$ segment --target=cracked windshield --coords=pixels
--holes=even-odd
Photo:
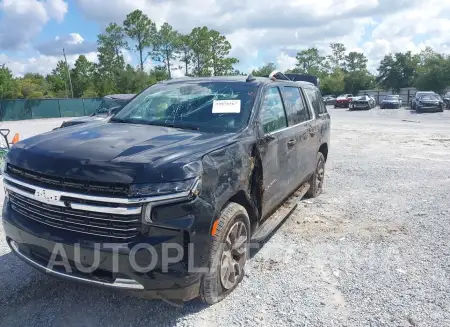
[[[0,313],[0,327],[104,326],[201,327],[205,326],[326,327],[450,327],[450,1],[350,0],[223,1],[217,0],[0,0]]]

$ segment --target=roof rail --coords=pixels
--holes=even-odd
[[[286,80],[290,81],[292,79],[290,79],[284,74],[280,71],[279,70],[275,70],[271,72],[268,77],[272,80]]]

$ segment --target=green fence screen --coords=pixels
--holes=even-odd
[[[86,116],[93,113],[99,108],[103,98],[85,98],[83,99],[30,99],[0,100],[0,121],[7,121],[47,118],[70,117]]]

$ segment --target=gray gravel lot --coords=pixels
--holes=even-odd
[[[415,114],[406,109],[351,112],[345,109],[329,109],[332,116],[332,141],[327,168],[326,192],[318,199],[302,201],[297,209],[249,263],[246,277],[239,288],[221,303],[207,308],[196,301],[186,304],[184,308],[174,308],[160,301],[151,301],[127,297],[111,292],[57,280],[36,272],[11,254],[4,241],[3,231],[0,226],[0,326],[11,326],[270,326],[450,326],[450,110],[443,113]],[[21,123],[14,123],[16,128],[31,131]],[[48,129],[59,124],[53,120]],[[42,122],[39,132],[46,126]]]

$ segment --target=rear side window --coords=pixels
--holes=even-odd
[[[267,133],[273,132],[288,126],[287,125],[287,121],[282,99],[279,91],[278,87],[273,87],[267,90],[263,98],[260,114],[260,118],[263,125],[264,132]]]
[[[319,91],[316,89],[305,88],[304,90],[312,105],[314,111],[316,115],[317,116],[321,114],[327,113],[326,108],[322,100],[322,98]]]
[[[299,88],[295,87],[289,87],[285,86],[283,89],[283,97],[285,101],[286,113],[287,113],[289,125],[294,125],[306,121],[310,119],[310,114],[307,108],[303,97]]]

